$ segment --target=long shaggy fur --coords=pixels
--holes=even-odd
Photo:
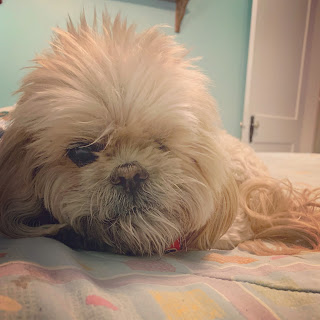
[[[112,22],[105,12],[102,17],[102,26],[98,29],[96,16],[92,28],[88,25],[83,13],[77,28],[69,18],[67,32],[56,28],[50,49],[35,59],[35,66],[25,78],[19,91],[21,95],[13,116],[13,123],[5,133],[0,145],[0,231],[9,237],[50,236],[68,235],[79,236],[100,249],[113,248],[116,252],[138,254],[162,254],[176,239],[181,238],[187,249],[231,248],[241,243],[247,249],[260,253],[270,253],[270,248],[257,239],[276,240],[278,246],[292,250],[304,247],[319,249],[319,190],[298,192],[291,185],[268,178],[268,172],[251,149],[225,133],[221,128],[215,102],[208,92],[208,81],[186,57],[187,51],[154,27],[139,34],[118,17]],[[148,173],[148,177],[134,197],[110,182],[114,168],[137,161]],[[79,168],[68,156],[68,150],[79,143],[89,145],[98,144],[103,147],[95,152],[96,161]]]

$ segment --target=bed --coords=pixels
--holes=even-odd
[[[303,253],[293,256],[258,256],[236,249],[229,251],[215,250],[171,253],[161,257],[132,257],[107,253],[72,250],[56,240],[45,238],[22,239],[14,240],[0,238],[0,319],[169,319],[319,319],[320,311],[320,253]],[[315,186],[320,186],[320,154],[260,153],[261,157],[268,166],[272,175],[279,178],[288,177],[295,183],[303,183]],[[2,127],[8,120],[8,113],[2,113]]]

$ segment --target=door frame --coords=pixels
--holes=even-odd
[[[300,136],[299,149],[300,152],[314,152],[317,129],[317,126],[320,126],[318,122],[320,110],[319,104],[320,94],[320,0],[312,0],[311,9],[312,15],[310,21],[310,28],[308,43],[307,54],[306,58],[307,62],[305,70],[304,81],[304,113],[302,119],[302,124]]]

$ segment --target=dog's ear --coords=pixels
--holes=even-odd
[[[40,216],[42,212],[42,200],[38,199],[34,191],[34,175],[36,171],[36,166],[34,157],[28,148],[32,138],[27,132],[14,123],[13,123],[4,134],[0,141],[0,233],[13,238],[17,238],[31,236],[39,236],[56,232],[60,225],[41,225],[37,220]]]

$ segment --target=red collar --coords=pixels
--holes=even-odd
[[[165,250],[165,253],[170,253],[180,251],[182,249],[181,238],[180,238],[176,240],[169,248]]]

